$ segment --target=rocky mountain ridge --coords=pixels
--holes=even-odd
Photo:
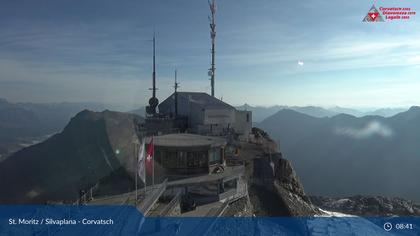
[[[55,135],[43,142],[23,149],[19,151],[0,163],[0,188],[7,189],[7,193],[0,195],[0,203],[44,203],[48,201],[71,201],[78,198],[80,189],[85,189],[95,184],[101,179],[110,175],[123,166],[129,176],[135,171],[131,156],[133,152],[133,143],[137,138],[135,130],[137,123],[141,122],[142,118],[132,114],[108,111],[100,112],[95,112],[84,110],[71,119],[69,123],[62,132]]]
[[[252,106],[248,104],[245,104],[236,108],[243,110],[248,110],[253,112],[253,120],[256,122],[260,122],[269,117],[282,110],[293,110],[316,118],[331,117],[341,114],[346,114],[351,115],[356,117],[371,116],[375,116],[390,117],[402,112],[408,111],[408,108],[381,108],[373,110],[366,111],[362,111],[355,109],[348,108],[335,106],[335,107],[326,108],[318,106],[294,106],[278,105],[265,107],[263,106]]]

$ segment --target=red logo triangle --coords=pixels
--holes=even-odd
[[[378,12],[369,12],[368,14],[369,16],[372,20],[373,21],[375,21],[379,14]]]

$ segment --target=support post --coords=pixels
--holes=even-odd
[[[136,145],[134,142],[133,147],[133,151],[136,162],[136,163],[135,167],[136,165],[135,178],[135,204],[137,207],[138,197],[138,170],[139,168],[138,163],[139,165],[138,160],[138,155],[136,155]]]
[[[151,163],[153,163],[152,170],[152,186],[156,185],[155,184],[155,153],[154,140],[154,136],[152,136],[153,143],[152,141],[153,149],[153,154],[152,158],[153,162]]]

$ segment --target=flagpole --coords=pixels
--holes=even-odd
[[[147,189],[146,190],[147,184],[147,169],[145,169],[144,172],[145,173],[144,178],[144,191],[145,189],[144,197],[146,197]],[[142,140],[143,149],[145,152],[146,148],[146,140],[144,137]],[[144,168],[146,168],[146,157],[144,157],[143,160],[144,163],[143,164]]]
[[[136,163],[135,180],[135,204],[137,207],[138,197],[138,168],[139,170],[138,162],[138,155],[136,155],[136,144],[134,144],[134,156],[137,157],[136,159],[135,157]]]
[[[152,136],[152,146],[153,154],[152,158],[153,162],[151,163],[153,163],[152,170],[152,186],[154,187],[155,182],[154,179],[155,175],[154,177],[155,173],[155,160],[154,153],[155,155],[154,144],[154,136]]]

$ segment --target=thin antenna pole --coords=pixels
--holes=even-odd
[[[152,167],[152,185],[154,188],[155,182],[155,157],[154,153],[155,155],[154,140],[154,136],[152,136],[152,142],[153,148],[152,147],[153,152],[152,161],[153,165],[152,163],[153,166]]]
[[[175,68],[175,78],[174,91],[175,89],[174,96],[175,96],[174,99],[175,105],[174,103],[175,107],[175,117],[179,116],[178,115],[178,97],[177,90],[179,87],[179,83],[177,81],[177,71]]]
[[[153,40],[153,72],[152,76],[153,80],[153,97],[156,97],[156,67],[155,63],[156,61],[155,44],[155,35],[154,33]]]
[[[136,148],[137,146],[134,142],[133,146],[134,146],[133,150],[136,162],[136,166],[135,179],[135,205],[137,205],[138,199],[138,173],[139,175],[138,171],[139,167],[138,156],[136,152]]]
[[[209,69],[209,73],[211,77],[211,96],[215,97],[214,96],[215,84],[215,44],[216,30],[215,17],[216,9],[215,0],[209,0],[209,5],[211,13],[210,18],[210,26],[211,46],[211,68]]]
[[[175,92],[176,92],[178,87],[177,78],[177,69],[175,69]]]
[[[149,100],[149,106],[146,107],[146,113],[152,116],[155,116],[156,114],[156,107],[158,106],[159,102],[159,101],[156,97],[156,92],[157,88],[156,87],[156,38],[154,33],[153,38],[153,64],[152,83],[152,88],[149,88],[149,90],[152,90],[152,96]]]

